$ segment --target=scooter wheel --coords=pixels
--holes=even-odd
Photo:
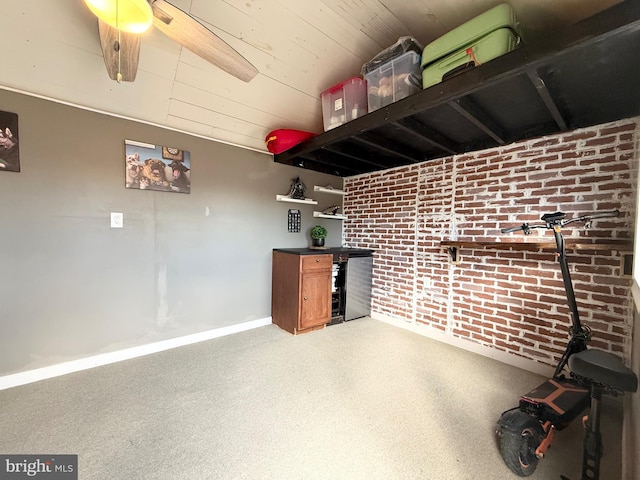
[[[529,476],[535,471],[538,461],[535,451],[538,446],[544,437],[544,432],[539,422],[533,417],[525,413],[517,411],[512,415],[509,428],[502,427],[500,430],[500,452],[506,465],[517,475],[522,477]]]

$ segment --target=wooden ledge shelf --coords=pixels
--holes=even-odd
[[[465,248],[476,249],[480,248],[528,251],[545,250],[556,250],[556,246],[555,242],[500,242],[478,241],[441,241],[440,246],[447,249],[452,262],[457,262],[458,258],[458,248]],[[592,242],[583,240],[577,240],[567,239],[564,246],[568,250],[615,250],[629,252],[633,252],[633,242],[625,240],[605,240]]]
[[[334,219],[345,220],[348,218],[344,215],[340,214],[325,214],[321,212],[315,211],[314,210],[313,215],[313,216],[319,218],[323,218]]]
[[[343,190],[334,188],[331,186],[319,186],[315,185],[314,187],[314,191],[317,192],[333,194],[340,195],[345,195],[345,193]]]
[[[295,199],[287,195],[276,195],[276,200],[280,202],[300,203],[307,204],[311,204],[315,205],[319,203],[318,202],[310,198],[299,199]]]

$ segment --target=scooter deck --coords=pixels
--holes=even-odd
[[[521,397],[519,405],[520,410],[536,417],[544,423],[548,421],[555,425],[559,425],[572,420],[587,408],[590,402],[590,393],[588,389],[571,380],[560,378],[551,378]]]

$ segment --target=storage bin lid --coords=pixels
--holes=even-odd
[[[407,36],[399,38],[394,44],[380,52],[372,59],[368,62],[364,64],[361,70],[361,74],[365,77],[369,73],[410,51],[414,51],[417,55],[421,55],[423,48],[414,38]]]
[[[321,93],[321,97],[327,94],[332,94],[342,89],[347,85],[364,85],[364,80],[358,76],[354,76],[342,82],[327,89]]]
[[[420,54],[413,51],[408,51],[403,54],[390,60],[386,63],[379,65],[374,69],[365,75],[365,79],[369,82],[377,76],[383,73],[390,68],[399,69],[397,68],[403,69],[407,70],[400,73],[415,73],[420,74],[421,70],[418,66],[420,63]]]

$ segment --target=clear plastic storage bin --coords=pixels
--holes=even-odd
[[[359,77],[352,77],[324,91],[321,95],[323,116],[324,130],[327,131],[354,119],[367,114],[367,93],[365,81]]]
[[[407,97],[421,90],[422,88],[421,68],[420,63],[421,57],[413,51],[409,51],[385,64],[365,75],[367,84],[368,100],[368,112],[371,112],[403,98]]]

